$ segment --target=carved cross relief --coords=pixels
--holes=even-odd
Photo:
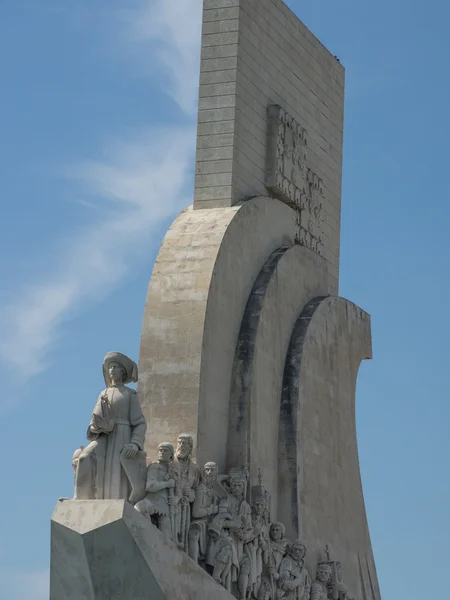
[[[307,131],[279,105],[271,105],[268,109],[268,145],[266,175],[266,187],[277,197],[295,210],[297,229],[296,241],[321,255],[322,248],[322,222],[323,182],[310,168],[307,155]]]

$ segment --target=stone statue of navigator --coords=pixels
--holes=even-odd
[[[121,459],[137,459],[139,452],[143,451],[146,428],[146,424],[136,392],[124,384],[137,381],[137,364],[120,352],[110,352],[104,357],[103,372],[106,388],[100,395],[94,408],[87,433],[90,443],[77,458],[78,462],[75,475],[75,492],[74,499],[129,499],[132,486],[123,466]]]
[[[146,423],[136,391],[124,384],[137,381],[137,364],[119,352],[110,352],[104,357],[103,372],[106,388],[100,395],[93,410],[87,433],[90,443],[85,449],[82,445],[73,453],[72,462],[75,473],[75,499],[101,500],[116,499],[127,500],[140,513],[160,529],[166,542],[173,542],[238,600],[329,600],[331,573],[328,549],[326,553],[327,562],[319,562],[316,579],[312,584],[305,564],[306,544],[298,539],[291,544],[284,536],[285,528],[281,522],[270,522],[270,494],[262,485],[261,473],[258,468],[259,485],[251,487],[251,507],[247,501],[247,488],[250,475],[248,467],[230,469],[227,475],[219,475],[217,463],[210,461],[205,464],[201,473],[191,458],[194,446],[193,435],[178,434],[176,452],[171,442],[159,443],[156,461],[147,466],[144,445]],[[332,597],[339,600],[350,600],[341,576]]]

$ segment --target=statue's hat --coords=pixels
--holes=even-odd
[[[263,486],[261,485],[257,485],[252,487],[252,502],[261,502],[265,504],[267,503],[267,492]]]
[[[138,378],[138,368],[136,363],[131,359],[125,355],[119,352],[108,352],[104,358],[103,367],[103,374],[105,382],[108,387],[111,385],[108,372],[108,365],[112,362],[116,362],[121,364],[125,371],[125,374],[123,384],[126,384],[132,382],[137,382]]]

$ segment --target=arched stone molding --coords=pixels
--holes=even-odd
[[[139,390],[144,412],[148,422],[146,449],[151,460],[156,454],[157,445],[163,440],[174,441],[180,431],[192,434],[197,441],[197,460],[199,464],[214,459],[222,470],[225,466],[230,387],[234,356],[244,310],[255,280],[271,253],[280,247],[290,247],[294,242],[296,228],[293,210],[282,202],[269,197],[258,197],[234,207],[203,210],[186,209],[175,221],[165,237],[155,264],[149,287],[144,315],[139,362],[140,372]]]
[[[241,326],[234,365],[230,401],[227,467],[249,464],[251,485],[257,484],[258,472],[260,468],[264,483],[271,495],[271,515],[285,521],[286,515],[282,515],[278,509],[278,483],[279,475],[278,462],[280,402],[285,361],[293,328],[303,308],[310,298],[327,292],[327,267],[323,258],[303,246],[297,245],[288,248],[279,248],[269,258],[257,278],[247,304]]]
[[[300,371],[303,345],[310,322],[317,308],[326,297],[318,296],[309,301],[303,310],[294,327],[290,341],[285,364],[280,409],[279,432],[279,466],[278,487],[280,500],[279,505],[280,514],[288,515],[284,522],[289,536],[293,539],[298,538],[301,530],[299,522],[299,495],[301,471],[298,455],[298,448],[300,409],[299,403],[300,383]]]
[[[316,298],[308,304],[295,325],[286,362],[280,420],[280,446],[284,460],[280,466],[279,492],[297,488],[288,514],[298,514],[298,523],[287,524],[291,536],[300,535],[309,544],[308,565],[311,570],[322,556],[326,543],[339,554],[339,559],[345,567],[345,581],[349,588],[361,597],[362,591],[359,556],[365,556],[363,580],[376,581],[375,568],[367,522],[360,474],[356,435],[355,406],[356,379],[361,361],[372,357],[370,316],[352,303],[340,297]],[[379,589],[373,585],[365,588],[367,600],[379,600]],[[292,445],[296,434],[296,452]]]

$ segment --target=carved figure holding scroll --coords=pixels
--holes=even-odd
[[[319,563],[317,568],[316,579],[312,584],[311,589],[311,600],[328,600],[328,585],[330,582],[332,574],[332,570],[331,565],[325,562],[326,563]]]
[[[278,597],[288,600],[310,600],[311,580],[308,572],[304,564],[304,560],[306,555],[306,544],[300,540],[296,540],[290,547],[288,551],[288,555],[283,558],[280,565],[279,574],[279,589],[282,593],[278,593]]]
[[[189,555],[195,562],[203,562],[206,558],[208,547],[208,525],[219,510],[219,499],[221,495],[216,486],[218,475],[218,468],[215,462],[207,462],[202,469],[201,483],[196,487],[195,498],[192,507],[192,520],[190,525],[188,537]]]
[[[75,499],[128,499],[131,491],[130,481],[121,463],[121,454],[128,459],[135,459],[143,448],[146,429],[146,424],[136,392],[124,384],[131,382],[136,382],[138,377],[136,363],[120,352],[110,352],[105,356],[103,366],[103,375],[107,387],[100,395],[94,408],[86,437],[92,442],[79,454],[75,480]]]
[[[178,484],[180,492],[178,509],[176,513],[176,540],[179,546],[183,550],[188,551],[188,534],[190,525],[191,511],[191,506],[195,499],[195,491],[199,482],[200,477],[200,473],[196,464],[192,461],[191,456],[193,448],[193,440],[192,436],[185,434],[179,434],[177,441],[177,448],[176,450],[174,464],[178,471],[179,475]]]
[[[162,532],[166,541],[174,540],[176,531],[175,510],[179,495],[177,487],[178,473],[173,463],[174,451],[172,444],[164,442],[158,445],[158,455],[157,462],[150,465],[147,470],[146,493],[146,497],[135,505],[135,509],[146,517],[156,521],[155,524]]]

